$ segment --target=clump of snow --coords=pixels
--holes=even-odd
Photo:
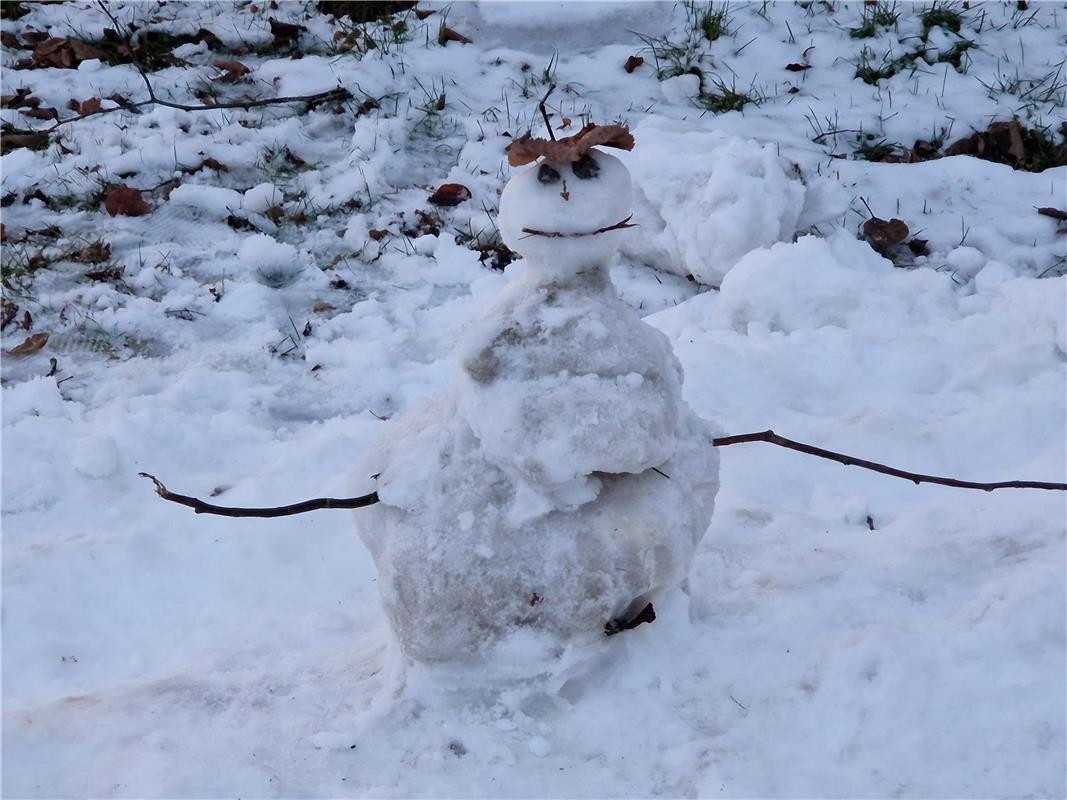
[[[251,212],[262,213],[272,207],[280,204],[283,199],[283,195],[279,188],[273,183],[261,183],[245,191],[242,198],[241,207]]]
[[[278,241],[269,235],[261,234],[253,234],[243,241],[237,253],[238,260],[268,285],[283,285],[294,279],[303,267],[303,261],[294,245]]]
[[[693,276],[702,283],[716,285],[748,251],[782,241],[790,241],[796,232],[824,220],[838,217],[848,203],[840,187],[803,169],[800,165],[778,155],[774,146],[680,123],[647,120],[635,129],[636,148],[624,158],[634,177],[634,222],[640,225],[640,235],[629,237],[622,246],[624,254],[664,271]],[[664,82],[664,91],[674,82],[691,75]]]
[[[186,206],[197,209],[217,218],[225,218],[241,207],[242,203],[242,194],[232,189],[215,186],[192,184],[183,184],[174,188],[170,194],[169,203],[180,206]]]
[[[625,168],[612,156],[594,152],[595,167],[577,175],[571,164],[535,163],[515,175],[501,199],[501,235],[527,258],[527,267],[462,337],[451,387],[401,418],[363,457],[355,473],[358,487],[376,486],[381,503],[356,514],[357,525],[376,562],[383,601],[405,655],[422,662],[455,662],[491,654],[496,663],[520,641],[538,641],[538,656],[520,660],[530,675],[550,670],[570,647],[590,647],[602,638],[607,622],[638,612],[649,600],[681,582],[710,518],[717,488],[718,459],[709,425],[691,412],[681,397],[682,371],[665,337],[642,322],[616,295],[606,267],[622,231],[596,232],[627,217],[631,182]]]

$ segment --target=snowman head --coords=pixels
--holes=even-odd
[[[532,267],[539,270],[568,271],[606,263],[618,247],[625,233],[631,211],[632,191],[629,172],[618,158],[591,147],[593,143],[632,148],[633,138],[620,126],[588,127],[577,136],[557,141],[523,139],[516,142],[509,151],[509,161],[527,166],[512,176],[501,195],[499,224],[502,239],[508,247],[524,256]],[[600,131],[595,135],[586,135],[593,130]]]

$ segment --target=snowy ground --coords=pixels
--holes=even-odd
[[[448,6],[396,33],[369,24],[373,49],[303,3],[109,3],[122,23],[173,32],[213,31],[227,55],[186,43],[151,79],[159,95],[195,105],[199,88],[227,99],[304,94],[345,86],[354,97],[308,110],[292,106],[193,113],[159,106],[72,121],[46,150],[13,149],[2,158],[4,299],[20,308],[3,333],[3,794],[10,797],[457,796],[1063,797],[1065,793],[1065,496],[1050,491],[975,492],[911,484],[758,444],[722,449],[722,488],[685,597],[658,608],[657,622],[609,639],[595,662],[531,689],[400,669],[390,649],[371,562],[344,511],[261,521],[203,517],[158,500],[137,472],[152,471],[176,490],[237,506],[346,494],[349,468],[391,417],[443,385],[454,339],[523,264],[494,271],[471,246],[490,246],[508,139],[539,123],[535,102],[554,80],[553,119],[625,121],[638,133],[629,163],[650,210],[613,274],[625,298],[671,338],[685,369],[688,402],[728,434],[764,429],[905,468],[978,480],[1067,480],[1065,236],[1036,207],[1065,207],[1067,166],[1029,173],[963,155],[907,165],[857,159],[868,144],[958,139],[1016,113],[1028,127],[1061,124],[1066,10],[1061,3],[970,3],[958,32],[923,25],[922,6],[897,5],[898,20],[864,39],[849,36],[873,7],[842,3],[730,5],[718,40],[701,39],[699,12],[673,4]],[[3,95],[27,86],[46,108],[119,93],[136,102],[147,90],[131,64],[14,69],[29,53],[4,45]],[[722,134],[756,140],[804,169],[816,224],[770,247],[768,223],[798,216],[780,194],[748,191],[754,172],[713,153]],[[111,22],[88,2],[37,6],[2,30],[99,39]],[[881,218],[900,217],[930,248],[911,268],[895,267],[857,237],[867,205]],[[99,201],[105,182],[144,188],[150,215],[109,217]],[[872,86],[854,77],[858,64],[886,65],[921,46],[926,55]],[[303,24],[297,59],[273,44],[268,18]],[[474,196],[454,208],[430,206],[426,197],[443,182],[464,183]],[[762,101],[718,114],[699,105],[729,86]],[[214,81],[218,57],[239,59],[251,71],[233,85]],[[6,352],[46,330],[48,343],[28,356]],[[50,125],[5,108],[0,118],[18,128]],[[447,11],[447,26],[474,41],[437,43]],[[96,239],[111,246],[102,259],[84,252]],[[634,53],[646,59],[631,75],[621,67]]]

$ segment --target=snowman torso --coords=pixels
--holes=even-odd
[[[500,228],[506,242],[526,257],[526,269],[466,333],[458,348],[453,380],[445,391],[406,415],[365,454],[355,473],[363,491],[374,473],[381,503],[356,513],[358,527],[377,564],[383,602],[405,654],[423,662],[458,661],[487,650],[516,633],[531,632],[560,644],[603,636],[605,624],[639,600],[681,581],[711,516],[719,468],[709,427],[688,409],[681,397],[682,372],[665,336],[643,323],[616,295],[606,268],[623,230],[604,230],[627,217],[630,196],[629,175],[615,158],[592,150],[582,163],[534,165],[515,176],[502,195]]]

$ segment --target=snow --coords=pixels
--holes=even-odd
[[[716,506],[683,586],[660,594],[654,624],[560,648],[560,636],[511,635],[483,666],[407,664],[398,654],[373,559],[344,511],[266,520],[217,518],[161,501],[137,472],[156,473],[172,490],[231,505],[270,505],[350,492],[349,475],[381,436],[398,436],[418,407],[460,381],[457,346],[475,342],[510,294],[539,280],[522,259],[494,271],[469,244],[496,243],[509,140],[531,127],[540,134],[545,72],[558,84],[548,103],[554,124],[626,121],[639,142],[623,159],[655,213],[627,233],[609,271],[623,301],[666,338],[684,372],[683,401],[726,434],[765,430],[907,469],[977,480],[1067,480],[1067,281],[1061,273],[1067,240],[1036,207],[1063,207],[1067,168],[1030,173],[960,155],[912,165],[861,160],[860,145],[962,137],[996,119],[1059,127],[1063,90],[1024,92],[1062,61],[1064,9],[1059,2],[962,6],[963,67],[925,61],[871,86],[853,77],[863,47],[895,58],[919,46],[922,6],[898,3],[899,23],[870,39],[852,39],[863,4],[730,4],[731,34],[702,41],[681,5],[649,3],[603,7],[454,4],[409,25],[400,44],[372,24],[383,47],[338,53],[329,21],[303,18],[306,4],[146,3],[108,6],[143,29],[215,32],[253,71],[247,83],[214,85],[216,53],[182,49],[188,62],[153,74],[157,91],[186,104],[203,84],[236,98],[351,88],[346,107],[119,112],[64,125],[61,143],[2,156],[5,298],[32,313],[32,328],[5,327],[5,352],[40,330],[52,335],[38,354],[2,357],[3,795],[15,797],[529,797],[1065,797],[1066,497],[1054,491],[975,492],[910,483],[758,443],[700,450],[682,424],[674,439],[693,458],[721,458]],[[144,82],[130,65],[14,70],[29,52],[3,48],[4,94],[27,85],[46,107],[113,93],[143,100]],[[480,505],[445,498],[437,521],[500,586],[518,546],[532,573],[555,564],[535,542],[496,541]],[[659,36],[697,54],[702,73],[764,96],[739,112],[710,113],[687,91],[668,96],[655,71]],[[94,3],[42,4],[2,28],[96,37],[112,24]],[[856,236],[871,211],[902,219],[931,252],[895,268]],[[635,518],[690,503],[676,470],[630,475]],[[471,480],[516,482],[520,465],[459,437],[456,410],[436,432],[463,444]],[[151,215],[110,218],[95,199],[106,180],[149,190],[179,177],[181,186],[151,191]],[[270,51],[270,18],[308,24],[299,60]],[[425,200],[443,182],[463,182],[473,198],[451,209]],[[514,397],[480,406],[474,421],[490,427],[514,418]],[[111,260],[92,266],[68,257],[98,238],[112,245]],[[742,186],[778,188],[729,203],[712,165]],[[465,641],[466,607],[437,618],[442,638]],[[645,391],[649,370],[623,364],[615,392]],[[404,478],[442,481],[444,473],[410,450]],[[688,281],[703,241],[722,273]],[[588,312],[570,323],[590,342],[610,324]],[[530,526],[566,511],[592,488],[582,482]],[[923,46],[929,60],[958,38],[940,27]],[[270,280],[242,253],[273,258],[284,274]],[[475,41],[436,44],[445,9],[448,25]],[[30,275],[9,272],[40,250],[48,265]],[[89,281],[86,271],[123,266],[122,280]],[[0,118],[17,127],[48,125],[3,108]],[[61,237],[18,237],[55,224]],[[634,53],[647,60],[630,75],[621,66]],[[209,156],[230,170],[195,170]],[[720,259],[712,232],[733,249]],[[432,213],[435,236],[415,212]]]
[[[755,249],[781,241],[791,241],[802,225],[807,228],[841,216],[847,206],[847,197],[841,187],[815,175],[806,176],[799,165],[777,155],[775,146],[678,123],[664,123],[645,119],[635,132],[638,145],[626,160],[634,173],[636,186],[634,222],[642,227],[641,236],[630,237],[623,251],[634,259],[667,272],[692,276],[704,284],[717,285],[742,256]]]

